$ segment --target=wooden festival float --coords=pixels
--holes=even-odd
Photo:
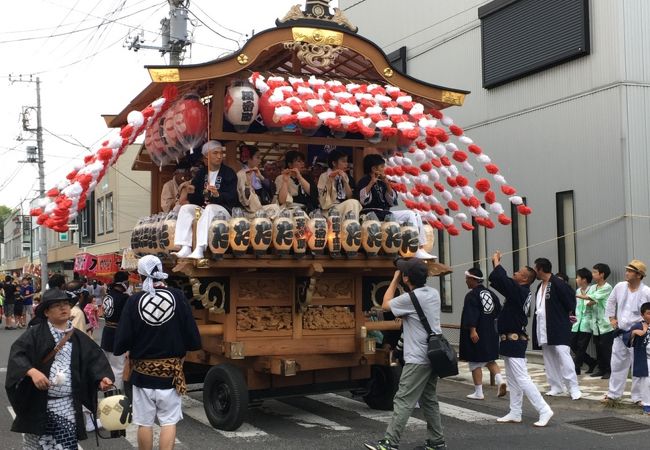
[[[145,141],[132,169],[152,172],[151,211],[160,211],[161,184],[170,179],[178,158],[210,138],[226,143],[226,163],[237,170],[239,142],[258,145],[267,160],[280,157],[280,153],[290,149],[306,152],[308,145],[352,147],[355,179],[360,179],[363,155],[373,152],[389,155],[385,173],[406,207],[419,211],[427,222],[428,251],[433,253],[434,229],[455,235],[478,226],[493,227],[492,214],[504,226],[510,222],[496,196],[503,194],[524,214],[531,213],[486,154],[442,110],[450,106],[461,106],[468,92],[424,83],[400,72],[374,43],[360,36],[339,9],[331,15],[327,1],[307,1],[304,11],[296,5],[275,27],[254,35],[240,51],[215,61],[195,65],[147,67],[152,81],[119,115],[104,117],[109,127],[120,129],[67,175],[67,179],[48,192],[48,199],[32,212],[39,224],[64,232],[98,181],[139,134],[145,132]],[[175,215],[161,214],[140,219],[133,232],[132,244],[134,255],[155,254],[161,256],[175,282],[192,298],[193,312],[202,336],[203,349],[186,356],[188,382],[204,382],[204,404],[207,417],[216,429],[235,430],[242,424],[249,404],[267,397],[348,389],[361,393],[370,408],[391,409],[400,369],[392,364],[389,347],[398,338],[400,324],[379,312],[383,294],[393,274],[395,256],[411,257],[417,249],[417,230],[411,226],[352,218],[292,217],[215,220],[210,229],[208,258],[202,260],[178,259],[172,255]],[[450,268],[431,260],[431,275],[449,274]],[[480,178],[472,163],[480,165],[487,178]],[[382,345],[375,344],[377,331],[385,334]]]

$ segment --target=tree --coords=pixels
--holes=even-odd
[[[4,226],[4,221],[12,214],[13,210],[13,209],[8,207],[4,205],[0,205],[0,226]]]

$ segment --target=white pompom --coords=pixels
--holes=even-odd
[[[429,180],[428,174],[424,173],[420,175],[417,178],[419,184],[427,184]]]
[[[469,197],[473,196],[474,192],[474,190],[471,186],[467,185],[468,186],[464,186],[462,189],[464,196]]]
[[[111,136],[108,141],[108,147],[115,149],[119,149],[122,145],[122,137],[118,134],[114,134],[116,135]]]
[[[454,194],[459,197],[463,196],[463,191],[461,187],[457,187],[453,189]]]
[[[50,203],[50,200],[47,198],[40,198],[39,200],[38,198],[37,204],[39,207],[44,208]]]
[[[434,158],[435,155],[431,149],[428,148],[424,150],[425,155],[427,159],[431,159]]]
[[[440,144],[436,144],[433,148],[433,152],[439,157],[440,157],[446,154],[446,149],[444,145]]]
[[[432,183],[439,181],[440,177],[440,176],[436,170],[434,169],[430,170],[427,175]]]
[[[445,177],[451,177],[451,173],[447,167],[445,166],[439,168],[440,171],[443,175]]]
[[[468,218],[466,214],[464,213],[458,213],[454,216],[460,221],[463,222],[467,221]]]
[[[480,205],[476,210],[478,216],[486,218],[490,217],[489,216],[489,212],[482,207]]]
[[[61,191],[68,187],[70,184],[69,180],[66,179],[59,182],[56,187]]]
[[[446,190],[441,193],[442,198],[447,202],[451,201],[453,197],[451,193],[448,191]]]
[[[444,214],[440,219],[442,223],[446,226],[449,226],[453,224],[454,222],[453,218],[448,215]]]
[[[400,192],[398,192],[398,196],[400,200],[404,201],[406,199],[406,195],[404,193]]]
[[[503,213],[504,212],[504,208],[502,206],[499,202],[495,202],[491,204],[488,206],[489,210],[498,215]]]
[[[462,164],[462,168],[466,171],[472,173],[474,172],[474,168],[468,161],[464,161]]]
[[[47,204],[44,209],[44,213],[49,215],[50,214],[56,209],[57,205],[56,203],[52,202],[51,202]]]
[[[441,121],[446,127],[449,127],[454,124],[454,123],[453,119],[448,116],[443,116],[443,119],[442,117]]]
[[[511,203],[515,205],[519,205],[523,204],[523,198],[520,196],[513,196],[509,197],[510,204]]]
[[[478,161],[484,164],[488,164],[492,161],[491,160],[486,154],[482,154],[477,157],[477,159]]]
[[[435,195],[430,195],[426,197],[426,198],[430,203],[436,205],[440,203],[440,202],[437,197],[433,196]]]
[[[468,209],[470,213],[473,217],[477,216],[477,209],[475,207],[470,206]]]
[[[466,145],[470,145],[474,143],[474,142],[472,139],[467,136],[461,136],[458,138],[460,142]]]
[[[127,122],[131,125],[136,129],[140,127],[144,124],[144,118],[143,114],[139,111],[131,111],[127,116]]]
[[[387,162],[390,167],[396,166],[397,164],[395,158],[397,157],[393,156],[390,156],[392,157],[389,157]]]
[[[459,172],[457,167],[453,165],[451,165],[450,167],[449,165],[449,170],[453,177],[454,177],[458,176]]]
[[[410,191],[406,193],[406,196],[408,200],[413,200],[411,201],[415,200],[415,197]]]
[[[414,154],[414,158],[417,163],[417,164],[421,164],[426,158],[426,156],[424,152],[422,150],[418,149],[419,150],[416,150]]]
[[[496,182],[503,185],[508,183],[507,182],[506,180],[502,175],[498,174],[497,174],[493,176],[493,177]]]
[[[458,150],[458,147],[453,143],[446,143],[445,146],[446,150],[450,152],[453,152]]]
[[[166,101],[166,99],[164,98],[158,98],[158,99],[152,102],[151,105],[155,110],[159,111],[162,107]]]

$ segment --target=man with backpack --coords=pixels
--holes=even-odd
[[[396,263],[398,269],[385,293],[382,308],[393,313],[397,317],[401,317],[403,321],[404,357],[405,364],[400,379],[399,387],[394,399],[393,417],[384,437],[377,442],[368,442],[363,445],[369,450],[387,450],[398,449],[401,436],[408,420],[418,400],[427,422],[428,438],[422,449],[427,450],[446,448],[442,429],[440,412],[436,391],[438,376],[432,369],[427,355],[429,334],[422,323],[415,302],[419,303],[420,308],[433,333],[442,334],[440,323],[441,298],[437,290],[426,285],[428,270],[426,264],[418,258],[412,258],[408,260],[399,259]],[[396,290],[401,283],[408,292],[395,297]]]

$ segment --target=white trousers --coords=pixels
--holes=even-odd
[[[324,211],[327,217],[335,207],[338,211],[341,218],[341,221],[345,220],[346,215],[351,212],[355,215],[357,220],[359,220],[360,213],[362,209],[362,207],[358,200],[352,199],[348,199],[331,207],[328,211]]]
[[[391,210],[390,212],[393,216],[396,221],[402,223],[409,222],[418,228],[418,237],[420,246],[426,244],[426,236],[424,231],[423,224],[421,216],[414,211],[410,210]]]
[[[564,385],[569,392],[578,391],[579,389],[574,363],[570,353],[570,347],[566,345],[553,345],[543,344],[542,348],[545,371],[549,385],[553,391],[560,393],[564,391]]]
[[[623,395],[628,376],[629,371],[631,367],[633,358],[633,348],[626,347],[621,337],[616,337],[614,341],[612,349],[611,362],[611,373],[609,381],[609,387],[607,397],[611,399],[620,399]],[[642,400],[641,389],[641,379],[637,377],[632,377],[632,385],[631,396],[633,403]]]
[[[192,227],[195,215],[196,205],[189,204],[181,206],[179,210],[175,233],[174,246],[192,246],[193,231]],[[208,234],[210,225],[212,221],[218,213],[223,213],[228,220],[231,216],[223,206],[211,204],[206,206],[203,210],[197,225],[197,232],[196,247],[201,246],[205,249],[208,244]]]
[[[125,354],[118,356],[115,355],[111,352],[104,351],[113,372],[115,379],[114,386],[122,391],[124,387],[123,378],[125,363]]]
[[[510,413],[518,416],[522,415],[523,396],[526,396],[538,413],[548,410],[549,406],[543,398],[539,390],[530,377],[527,370],[526,359],[524,358],[504,357],[504,362],[507,380],[510,392]]]

